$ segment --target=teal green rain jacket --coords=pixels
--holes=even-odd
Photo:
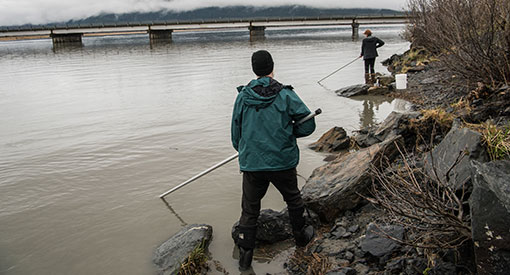
[[[315,129],[315,122],[313,118],[299,125],[294,123],[307,116],[311,112],[294,91],[291,86],[285,86],[270,77],[263,77],[251,81],[248,85],[238,87],[238,93],[234,106],[231,127],[231,137],[233,146],[239,153],[239,163],[241,171],[280,171],[295,168],[299,161],[299,150],[297,145],[296,138],[310,135]]]

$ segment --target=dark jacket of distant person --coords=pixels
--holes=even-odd
[[[361,53],[360,55],[363,56],[363,60],[374,58],[376,58],[378,55],[377,49],[385,44],[383,41],[378,38],[374,36],[369,36],[365,38],[364,38],[362,42]]]

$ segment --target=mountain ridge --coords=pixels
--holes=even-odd
[[[403,12],[387,9],[366,9],[362,8],[356,9],[330,9],[316,8],[298,5],[290,6],[268,7],[237,6],[201,8],[189,11],[175,12],[177,11],[164,10],[152,12],[134,12],[121,14],[105,13],[85,18],[66,21],[43,24],[26,24],[18,26],[45,26],[67,24],[89,24],[139,22],[170,21],[189,20],[189,21],[198,20],[222,20],[231,19],[262,18],[269,18],[308,17],[330,16],[373,15],[401,15]]]

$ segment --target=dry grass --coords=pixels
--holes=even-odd
[[[455,118],[453,114],[447,112],[443,109],[441,108],[438,108],[434,109],[425,109],[421,111],[423,116],[422,119],[425,120],[432,120],[439,124],[440,126],[445,127],[451,127],[452,124],[454,119]]]
[[[304,250],[298,249],[291,257],[289,261],[294,266],[299,270],[301,274],[314,275],[324,275],[331,269],[331,264],[328,260],[327,256],[325,256],[319,253],[314,252],[310,254]]]
[[[485,144],[491,160],[510,159],[510,125],[503,127],[498,127],[494,125],[489,123],[485,123],[484,131],[482,131],[483,139]]]
[[[421,118],[415,119],[411,119],[409,126],[411,132],[415,133],[416,137],[416,142],[415,147],[418,148],[420,144],[426,145],[431,147],[436,140],[435,139],[436,136],[444,136],[448,133],[452,126],[455,117],[453,114],[446,112],[444,109],[438,108],[434,109],[427,109],[421,110],[422,114]],[[432,142],[429,145],[428,141]]]
[[[482,139],[491,160],[510,159],[510,125],[502,126],[498,126],[490,122],[486,122],[480,124],[464,123],[464,125],[472,130],[476,131],[482,134]]]
[[[208,269],[207,264],[207,257],[205,249],[205,239],[204,241],[195,247],[195,248],[190,254],[184,263],[182,263],[178,274],[181,275],[205,274],[206,270]]]

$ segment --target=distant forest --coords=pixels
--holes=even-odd
[[[84,24],[140,22],[184,21],[234,19],[250,18],[307,17],[332,16],[369,15],[389,15],[402,14],[402,12],[386,9],[322,9],[303,6],[260,7],[238,6],[218,8],[217,7],[203,8],[185,12],[163,11],[142,13],[138,12],[119,14],[102,14],[78,20],[71,20],[67,22],[57,22],[38,26],[69,24],[70,25]]]

